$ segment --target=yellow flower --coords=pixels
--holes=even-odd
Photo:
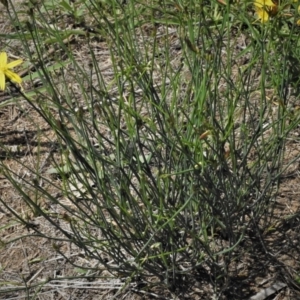
[[[255,0],[254,3],[256,13],[261,21],[263,23],[268,21],[270,16],[276,15],[276,14],[278,10],[277,4],[276,4],[271,0]]]
[[[5,77],[6,77],[10,80],[20,84],[22,81],[22,80],[19,75],[10,70],[11,69],[17,66],[23,62],[22,60],[16,60],[12,62],[8,63],[7,62],[7,55],[5,52],[1,52],[0,55],[0,90],[4,91],[5,87]]]

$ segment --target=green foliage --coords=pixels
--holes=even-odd
[[[214,282],[218,296],[224,291],[230,276],[229,269],[233,261],[238,260],[249,232],[261,240],[261,232],[270,226],[270,213],[276,198],[282,172],[285,145],[289,134],[299,123],[299,115],[290,109],[288,91],[292,86],[296,91],[299,56],[297,47],[290,47],[298,44],[298,29],[292,25],[285,34],[270,25],[254,24],[247,7],[238,15],[232,4],[227,6],[211,1],[127,1],[125,5],[118,1],[92,1],[47,1],[38,9],[33,8],[27,31],[19,34],[26,55],[38,68],[31,78],[39,76],[46,90],[29,97],[26,92],[19,91],[52,128],[56,135],[60,156],[52,158],[52,165],[44,174],[27,166],[21,160],[17,162],[36,176],[33,181],[23,178],[21,182],[3,162],[3,172],[33,211],[59,230],[63,237],[83,250],[87,257],[98,261],[113,274],[126,278],[127,282],[141,279],[150,285],[163,285],[174,292],[197,274],[204,274]],[[87,15],[92,29],[86,32],[85,40],[88,51],[89,71],[77,62],[57,23],[51,27],[46,21],[56,10],[66,13],[77,21]],[[108,81],[101,69],[93,43],[100,38],[109,46],[112,76]],[[46,48],[42,41],[50,41],[53,46],[63,50],[65,62],[60,54],[55,54],[51,67],[45,60]],[[46,199],[62,211],[58,217],[68,225],[68,230],[57,221],[57,215],[41,207],[39,197]],[[48,192],[49,185],[58,189],[72,205],[67,205]],[[53,180],[53,175],[59,176],[62,185],[57,186]],[[176,35],[180,42],[176,47],[172,42],[172,35]],[[33,228],[37,236],[45,235],[37,228]],[[38,191],[35,200],[28,191]],[[29,49],[32,41],[35,48],[34,54]],[[57,66],[68,71],[59,73]],[[48,184],[43,186],[38,183],[42,180]],[[83,265],[78,272],[85,273]],[[66,67],[72,63],[72,71]],[[76,85],[76,91],[68,84]],[[55,240],[59,237],[46,236]]]

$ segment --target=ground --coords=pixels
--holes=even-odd
[[[155,298],[166,299],[176,299],[171,293],[158,289],[154,292],[143,292],[132,286],[127,287],[124,291],[119,291],[125,282],[119,278],[115,278],[106,271],[96,272],[95,278],[91,274],[91,281],[78,279],[69,281],[70,277],[79,276],[81,271],[78,266],[83,265],[90,267],[96,266],[97,262],[87,260],[81,250],[67,243],[61,242],[59,246],[60,255],[53,243],[41,238],[31,238],[32,230],[16,222],[12,212],[17,212],[28,219],[35,226],[43,226],[46,232],[53,234],[53,228],[38,216],[33,215],[28,209],[17,192],[11,185],[5,176],[0,173],[0,195],[2,202],[0,209],[0,236],[2,247],[0,251],[0,299],[35,299],[111,299],[151,299]],[[299,219],[298,214],[300,206],[298,198],[300,193],[299,158],[290,165],[282,177],[279,195],[275,204],[272,219],[266,220],[270,224],[268,232],[261,232],[266,246],[273,249],[272,255],[267,255],[259,242],[251,239],[251,232],[247,233],[249,238],[245,242],[245,249],[256,243],[259,247],[255,253],[247,253],[241,254],[240,261],[232,263],[232,269],[227,271],[232,273],[232,281],[228,283],[228,296],[222,299],[240,299],[233,295],[241,295],[241,291],[245,291],[245,299],[249,297],[249,292],[258,293],[261,289],[270,286],[270,282],[282,282],[288,284],[268,299],[298,299],[300,295],[297,291],[299,287],[295,285],[295,274],[299,274],[299,258],[300,251]],[[0,92],[0,140],[1,145],[0,158],[12,171],[19,175],[30,176],[25,166],[38,167],[44,173],[51,165],[51,154],[56,155],[55,136],[49,127],[35,110],[25,101],[1,106],[4,101],[10,99],[9,92]],[[207,279],[203,278],[198,273],[192,281],[192,286],[177,299],[210,299],[212,291],[212,286]],[[95,39],[93,46],[98,49],[100,67],[109,80],[111,69],[107,46],[101,41]],[[297,158],[300,153],[299,128],[293,131],[287,144],[285,158],[287,162],[293,157]],[[77,59],[83,66],[87,67],[88,63],[85,59],[87,49],[84,43],[84,38],[77,37],[72,43],[72,48]],[[5,11],[0,9],[0,33],[10,33],[12,29]],[[22,50],[17,42],[11,41],[9,54],[22,58]],[[8,291],[7,286],[22,287],[33,287],[26,290]],[[59,192],[54,189],[51,192],[64,201]],[[24,168],[15,162],[16,158],[24,164]],[[40,281],[45,281],[42,287],[35,287]],[[57,278],[57,281],[51,281],[47,282],[47,278]],[[45,201],[44,207],[52,206]],[[29,88],[25,82],[24,89]],[[70,258],[68,263],[64,256]],[[177,40],[176,34],[171,37]],[[8,241],[14,241],[8,244],[4,243]],[[54,181],[60,179],[50,178]]]

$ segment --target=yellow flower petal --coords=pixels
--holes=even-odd
[[[267,11],[266,11],[262,8],[256,8],[256,13],[258,16],[258,17],[261,21],[263,23],[267,22],[269,19],[269,15]]]
[[[23,63],[23,60],[16,60],[12,62],[11,62],[6,65],[7,68],[10,69],[15,67]]]
[[[3,72],[1,70],[0,73],[0,90],[3,91],[5,90],[5,76]]]
[[[5,52],[1,52],[0,55],[0,67],[6,65],[7,63],[7,54]]]
[[[261,8],[266,7],[270,7],[277,6],[271,1],[273,0],[256,0],[255,2],[254,0],[254,5],[257,7]]]
[[[6,70],[5,73],[6,76],[11,80],[17,83],[21,83],[22,81],[21,77],[17,74],[9,70]]]

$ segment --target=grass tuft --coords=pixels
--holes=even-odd
[[[23,101],[43,122],[39,125],[29,114],[28,119],[37,129],[37,158],[30,162],[11,154],[5,145],[0,145],[17,167],[13,169],[2,159],[1,172],[26,204],[26,214],[21,214],[0,198],[1,203],[17,222],[27,227],[32,238],[39,237],[52,241],[53,250],[76,267],[84,279],[92,272],[96,278],[104,269],[124,282],[123,288],[137,284],[133,291],[168,291],[179,296],[187,293],[199,278],[208,288],[206,297],[240,299],[253,293],[250,289],[236,291],[234,287],[240,274],[239,263],[245,257],[276,261],[278,249],[269,242],[269,235],[279,233],[276,223],[276,205],[282,180],[288,168],[298,157],[287,158],[287,150],[300,121],[296,103],[298,95],[299,29],[296,24],[297,6],[293,3],[279,5],[278,14],[270,14],[268,22],[257,22],[253,4],[216,1],[86,1],[49,1],[31,2],[20,10],[10,2],[8,17],[14,32],[7,36],[3,51],[13,51],[11,44],[15,36],[22,47],[19,54],[28,62],[23,76],[24,90],[11,83],[7,92],[21,110]],[[66,242],[77,247],[86,261],[97,263],[74,263],[62,246]],[[40,151],[44,139],[51,145],[47,160]],[[37,219],[43,220],[50,230],[33,222]],[[45,136],[43,129],[46,125],[52,133]],[[48,285],[42,282],[37,294]]]

